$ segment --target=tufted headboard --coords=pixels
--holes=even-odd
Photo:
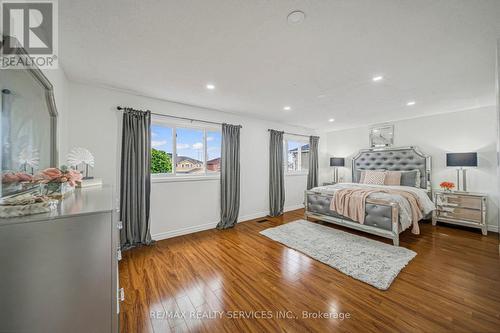
[[[359,174],[358,170],[372,170],[383,169],[391,171],[407,171],[416,169],[420,170],[421,179],[420,183],[420,187],[424,189],[431,190],[430,180],[431,174],[431,157],[421,153],[416,147],[404,147],[402,148],[379,148],[362,150],[352,159],[352,178],[353,182],[359,182],[358,176]]]

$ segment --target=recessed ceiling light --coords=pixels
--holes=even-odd
[[[283,110],[288,111],[292,110],[291,109],[291,107],[289,106],[285,106],[284,105]]]
[[[210,90],[214,90],[215,89],[215,85],[210,83],[208,84],[206,84],[206,88]]]
[[[327,121],[332,122],[336,121],[335,120],[334,118],[331,118]]]
[[[383,80],[383,76],[381,75],[377,75],[376,77],[375,75],[372,79],[372,81],[377,82]]]
[[[287,20],[289,24],[294,25],[299,24],[303,22],[305,18],[305,13],[299,10],[297,10],[292,12],[287,16]]]
[[[409,101],[409,103],[408,101],[406,105],[408,106],[412,106],[416,104],[416,102],[414,101]]]

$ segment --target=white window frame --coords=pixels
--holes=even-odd
[[[172,150],[172,173],[159,173],[151,174],[152,182],[177,182],[188,181],[211,180],[220,179],[220,171],[216,172],[208,172],[207,165],[207,159],[208,155],[207,146],[207,132],[217,132],[221,133],[222,131],[220,127],[203,124],[194,124],[190,122],[185,123],[179,122],[173,122],[166,118],[160,117],[152,117],[152,125],[164,126],[172,129],[172,141],[173,145]],[[203,161],[204,173],[196,174],[176,174],[176,163],[175,163],[177,152],[177,129],[179,128],[185,129],[202,130],[203,132]]]
[[[289,176],[298,175],[307,175],[308,171],[308,169],[302,169],[302,146],[309,143],[309,140],[305,139],[301,137],[289,136],[285,136],[284,139],[284,167],[285,175],[291,175]],[[289,171],[288,168],[288,149],[289,141],[300,143],[299,147],[298,148],[298,166],[299,170],[293,171]]]

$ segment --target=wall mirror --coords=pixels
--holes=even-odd
[[[370,129],[369,137],[370,139],[370,148],[391,147],[394,143],[394,125],[381,125],[379,126],[375,126]]]
[[[56,136],[57,122],[57,111],[54,99],[52,84],[38,68],[28,68],[24,69],[3,69],[0,78],[1,100],[1,138],[2,148],[0,152],[2,172],[1,193],[2,197],[31,190],[34,186],[30,181],[31,177],[39,171],[52,166],[57,166],[57,140]],[[21,53],[16,56],[22,57],[27,55]]]

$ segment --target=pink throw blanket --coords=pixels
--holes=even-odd
[[[409,191],[390,189],[375,189],[353,188],[337,189],[330,205],[330,209],[338,213],[364,225],[365,217],[366,198],[373,193],[387,193],[393,195],[399,195],[405,198],[409,202],[412,213],[412,233],[416,234],[420,234],[418,222],[423,217],[422,210],[422,204],[417,195]]]

